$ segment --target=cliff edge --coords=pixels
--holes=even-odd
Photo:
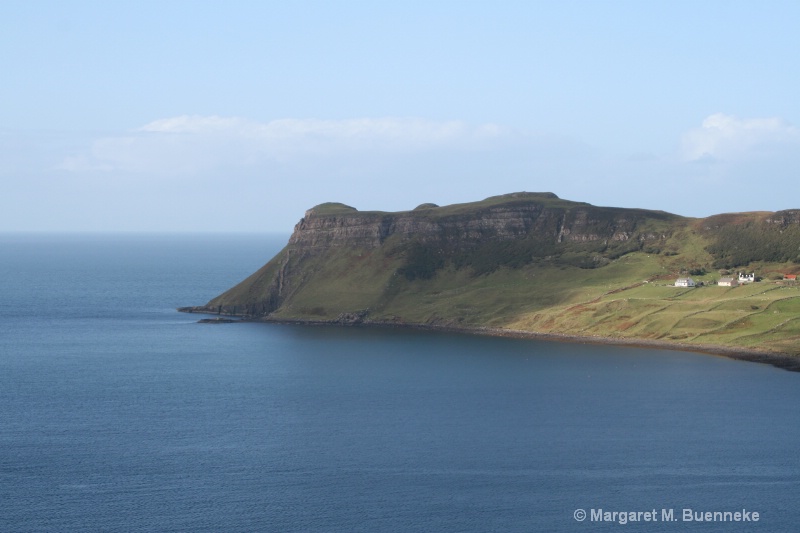
[[[439,207],[429,203],[404,212],[360,211],[344,204],[325,203],[308,210],[295,227],[286,247],[253,275],[202,306],[181,310],[267,320],[342,323],[410,324],[471,329],[484,328],[540,334],[667,342],[686,345],[716,345],[796,354],[800,341],[800,300],[797,287],[788,281],[800,268],[800,209],[773,213],[736,213],[696,219],[653,210],[602,207],[561,199],[554,194],[521,192],[487,198],[483,201]],[[721,287],[718,280],[738,270],[758,273],[759,282],[739,287]],[[674,287],[677,277],[693,277],[693,288]]]

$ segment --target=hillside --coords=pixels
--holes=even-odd
[[[236,286],[202,306],[181,310],[280,321],[406,324],[580,336],[585,337],[674,343],[686,346],[722,346],[800,355],[800,288],[782,277],[800,271],[800,210],[719,215],[697,220],[660,211],[603,207],[560,199],[552,193],[513,193],[471,203],[439,207],[429,203],[405,212],[359,211],[343,204],[329,203],[311,208],[296,226],[287,246],[261,269]],[[716,286],[720,276],[739,271],[755,272],[760,282],[736,287]],[[693,289],[672,286],[679,276],[690,276],[700,285]]]

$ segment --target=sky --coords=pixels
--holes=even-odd
[[[322,202],[338,201],[363,210],[402,211],[430,201],[443,206],[516,191],[553,192],[562,198],[600,205],[657,209],[694,217],[737,211],[772,211],[800,207],[800,71],[798,67],[800,2],[670,1],[333,1],[40,1],[0,3],[0,168],[0,231],[241,232],[289,232],[307,209]]]

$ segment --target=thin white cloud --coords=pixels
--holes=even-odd
[[[700,127],[687,132],[682,138],[682,155],[686,161],[710,162],[721,160],[740,160],[765,155],[772,156],[788,147],[796,150],[800,142],[800,130],[779,118],[765,118],[743,119],[721,113],[717,113],[706,118]]]
[[[415,118],[372,118],[341,120],[283,119],[264,123],[235,117],[201,116],[180,116],[153,121],[127,135],[95,140],[88,151],[64,159],[60,168],[71,171],[111,171],[177,173],[191,173],[231,165],[251,165],[266,161],[285,162],[301,158],[359,153],[391,154],[437,150],[476,148],[511,134],[509,130],[493,124],[471,125],[461,121],[437,121]]]

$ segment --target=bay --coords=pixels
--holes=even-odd
[[[623,526],[640,531],[793,531],[800,518],[795,503],[800,490],[800,459],[794,449],[800,435],[800,375],[766,366],[687,352],[541,342],[400,329],[242,324],[196,324],[197,316],[175,313],[175,307],[203,303],[256,270],[286,242],[286,235],[10,235],[0,237],[0,531],[545,531],[616,530],[621,523],[592,523],[591,510],[656,511],[659,521]],[[684,523],[682,511],[758,511],[759,523]],[[661,510],[674,509],[676,522],[663,522]],[[591,515],[582,523],[573,518],[578,508]]]

